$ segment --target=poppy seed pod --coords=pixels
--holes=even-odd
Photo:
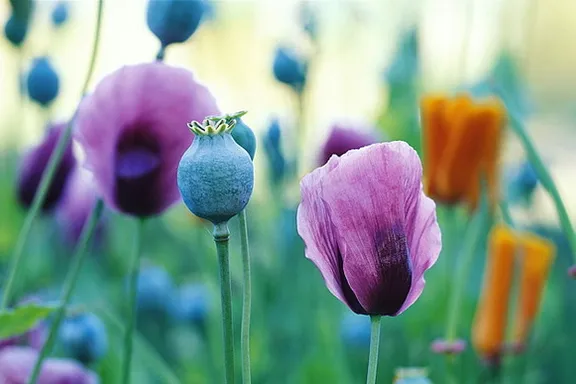
[[[174,43],[182,43],[192,36],[200,24],[206,7],[204,0],[149,0],[147,8],[147,24],[149,28],[160,41],[163,48]]]
[[[55,70],[47,57],[42,57],[34,59],[26,80],[27,91],[30,98],[42,106],[45,107],[49,106],[57,96],[59,91],[59,79]]]
[[[7,39],[11,43],[16,47],[20,47],[24,41],[26,37],[28,29],[28,24],[24,21],[17,18],[12,14],[7,21],[4,28],[4,32]]]
[[[202,125],[195,121],[188,126],[196,136],[192,145],[183,155],[178,167],[177,182],[185,204],[192,213],[217,225],[225,222],[242,211],[248,203],[253,190],[254,180],[254,170],[252,161],[247,152],[235,142],[231,135],[231,131],[234,127],[237,118],[245,114],[244,112],[233,115],[206,119]]]
[[[239,145],[246,150],[253,161],[256,149],[256,138],[251,128],[246,125],[241,119],[238,119],[236,124],[232,132],[232,136],[238,145]]]

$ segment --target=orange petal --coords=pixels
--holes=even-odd
[[[531,234],[528,234],[521,237],[520,242],[522,248],[521,269],[519,293],[519,302],[515,316],[514,341],[516,345],[524,345],[540,306],[542,294],[555,254],[555,248],[554,244],[547,240]]]
[[[499,100],[494,98],[476,107],[471,118],[474,122],[473,124],[474,128],[482,132],[478,145],[482,150],[480,164],[477,173],[471,181],[470,187],[468,191],[468,201],[471,208],[475,208],[479,200],[481,189],[480,179],[483,175],[486,179],[488,188],[489,200],[493,206],[498,203],[499,193],[499,175],[500,151],[503,133],[506,122],[506,111],[504,106]]]
[[[445,110],[448,103],[447,97],[442,95],[428,95],[421,98],[421,115],[424,155],[424,181],[425,191],[427,195],[435,199],[439,199],[440,197],[437,192],[436,183],[436,176],[447,140],[447,124],[445,118]]]
[[[438,190],[441,195],[453,200],[460,200],[465,197],[474,174],[480,163],[481,155],[481,147],[479,146],[481,130],[476,129],[475,124],[476,120],[473,119],[473,113],[475,109],[471,99],[466,95],[462,95],[455,98],[451,101],[446,109],[446,113],[449,129],[449,139],[445,147],[444,154],[441,161],[437,175],[437,182]]]
[[[505,337],[509,298],[513,276],[514,264],[514,257],[517,246],[517,239],[515,233],[505,226],[498,226],[493,229],[490,235],[490,240],[486,263],[482,293],[477,309],[472,331],[472,340],[474,347],[480,355],[486,358],[496,357],[500,353]]]

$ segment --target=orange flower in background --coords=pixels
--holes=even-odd
[[[509,299],[512,284],[514,268],[514,259],[517,241],[516,236],[511,230],[503,226],[498,226],[493,229],[490,235],[489,244],[482,294],[477,309],[472,331],[472,343],[477,352],[487,359],[497,358],[500,354],[505,338]]]
[[[472,342],[479,355],[490,361],[497,361],[504,348],[507,324],[509,301],[516,264],[519,270],[519,289],[517,310],[515,314],[513,344],[516,348],[524,346],[535,318],[538,313],[549,270],[554,258],[555,248],[551,242],[532,234],[519,234],[504,226],[497,226],[492,231],[490,235],[488,252],[481,298],[478,304],[472,331]]]
[[[514,340],[514,345],[521,346],[525,344],[535,318],[539,310],[542,295],[549,272],[551,266],[555,255],[555,245],[549,241],[533,235],[527,235],[521,241],[522,255],[519,292],[519,302],[515,316]]]
[[[424,174],[426,193],[435,200],[446,203],[466,202],[473,209],[479,201],[481,176],[485,174],[491,203],[496,203],[498,196],[498,167],[501,139],[506,120],[506,113],[503,103],[494,98],[481,102],[475,102],[467,95],[461,95],[451,98],[440,95],[432,95],[421,98],[421,112],[423,131],[424,161]]]

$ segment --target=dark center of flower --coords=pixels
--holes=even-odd
[[[119,209],[126,213],[141,217],[149,216],[156,213],[159,208],[161,189],[159,184],[161,161],[159,145],[155,138],[142,128],[138,127],[134,129],[125,131],[118,142],[116,150],[115,171],[115,195]]]
[[[408,245],[406,235],[402,229],[392,229],[383,233],[375,237],[375,241],[379,264],[380,282],[378,289],[374,291],[372,299],[371,307],[369,312],[376,312],[382,315],[393,315],[398,312],[406,300],[412,284],[412,269],[410,261]]]

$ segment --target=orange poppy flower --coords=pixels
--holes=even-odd
[[[512,284],[514,267],[514,257],[516,250],[517,239],[515,234],[508,228],[504,226],[498,226],[493,229],[490,235],[489,244],[482,294],[477,309],[472,331],[472,344],[479,354],[488,359],[494,359],[500,355],[505,338],[509,299]]]
[[[555,251],[555,245],[549,241],[533,235],[525,235],[521,240],[520,244],[522,251],[521,270],[519,278],[519,302],[515,316],[513,341],[515,346],[524,346],[535,318],[539,310],[542,295],[549,272],[551,266],[554,259]]]
[[[491,203],[495,203],[498,197],[498,164],[502,133],[506,122],[506,112],[502,103],[497,99],[493,98],[480,103],[474,101],[467,95],[459,95],[452,98],[436,95],[422,97],[421,106],[421,117],[423,130],[424,162],[424,181],[426,192],[429,196],[441,202],[448,203],[466,202],[473,209],[479,201],[481,176],[485,174]]]
[[[515,312],[514,324],[513,345],[515,350],[521,350],[525,344],[535,318],[538,312],[547,277],[555,254],[555,246],[549,241],[529,233],[517,234],[505,226],[497,226],[491,231],[482,294],[477,309],[472,332],[472,342],[479,354],[488,360],[498,359],[504,347],[508,315],[509,301],[515,266],[515,259],[518,258],[519,276],[518,304]]]

